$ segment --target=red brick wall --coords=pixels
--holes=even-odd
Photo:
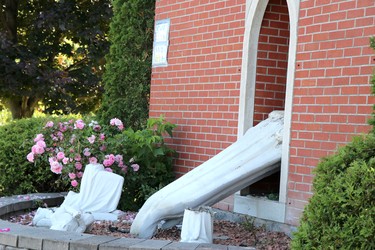
[[[374,53],[369,47],[369,37],[375,34],[375,0],[337,0],[333,1],[317,0],[302,0],[300,4],[296,68],[294,85],[288,182],[288,199],[286,223],[297,224],[301,211],[312,193],[311,186],[313,176],[312,171],[321,157],[335,152],[337,147],[346,143],[355,135],[366,132],[371,128],[366,123],[375,100],[370,94],[369,78],[372,73],[375,61]],[[173,139],[168,142],[180,153],[175,165],[178,176],[185,173],[218,153],[236,140],[240,81],[245,12],[245,0],[228,1],[168,0],[158,0],[156,4],[156,20],[171,18],[170,43],[167,67],[153,68],[150,101],[150,117],[156,117],[163,113],[168,120],[178,125]],[[233,200],[229,198],[227,208]]]
[[[245,0],[239,1],[209,1],[161,0],[156,2],[156,20],[170,18],[170,42],[167,67],[153,68],[152,77],[150,103],[150,116],[154,117],[164,113],[167,120],[179,125],[170,144],[179,151],[179,157],[175,164],[175,171],[179,175],[187,172],[218,153],[236,140],[240,81],[244,29],[245,7]]]
[[[292,115],[288,193],[287,223],[296,224],[300,213],[312,193],[311,184],[313,177],[312,170],[317,164],[320,158],[336,151],[337,147],[346,143],[355,135],[367,132],[370,128],[366,123],[372,110],[374,98],[370,96],[370,77],[373,71],[375,59],[373,50],[369,48],[369,37],[375,35],[375,0],[338,0],[334,1],[314,0],[301,1],[298,34],[297,56]]]
[[[285,0],[270,0],[267,6],[263,19],[261,27],[258,45],[256,87],[254,113],[254,125],[268,118],[268,114],[274,110],[284,110],[286,83],[287,64],[289,37],[289,19],[288,8]]]

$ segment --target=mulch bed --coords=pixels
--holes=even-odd
[[[262,227],[255,227],[250,223],[238,223],[227,221],[220,221],[214,220],[214,226],[213,243],[216,244],[237,246],[250,247],[254,247],[257,249],[265,249],[269,250],[273,249],[277,250],[290,249],[290,243],[291,239],[286,234],[279,232],[271,232],[266,230]],[[133,220],[136,214],[131,212],[124,212],[119,216],[119,220],[115,222],[101,221],[95,221],[88,229],[86,233],[97,235],[107,235],[117,237],[135,238],[129,232],[132,220]],[[181,231],[177,226],[170,229],[159,229],[154,236],[153,239],[161,239],[175,241],[179,241]],[[8,219],[11,222],[31,226],[35,211],[31,211],[31,212],[16,216],[13,216]]]

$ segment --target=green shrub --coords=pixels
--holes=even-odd
[[[175,125],[165,121],[163,118],[150,118],[147,122],[147,126],[145,129],[136,131],[130,128],[126,130],[121,134],[115,136],[112,143],[110,143],[111,151],[117,151],[132,157],[136,163],[140,165],[139,172],[130,171],[123,176],[125,178],[122,197],[120,201],[119,209],[135,211],[139,209],[148,197],[161,188],[174,180],[173,165],[173,159],[176,152],[165,145],[163,135],[167,133],[171,136]]]
[[[372,133],[368,135],[356,138],[349,144],[339,150],[337,154],[323,159],[318,165],[315,171],[316,175],[313,183],[314,193],[308,205],[306,206],[297,231],[294,235],[292,246],[293,249],[375,249],[375,137]]]
[[[103,77],[105,91],[102,105],[97,114],[101,123],[115,117],[121,119],[126,127],[131,127],[134,129],[139,129],[146,123],[148,116],[148,104],[150,91],[151,73],[151,64],[153,40],[153,33],[155,0],[114,0],[113,5],[114,15],[110,25],[109,39],[111,43],[109,55],[107,57],[106,70]]]
[[[30,151],[35,136],[45,124],[47,120],[52,118],[37,118],[23,119],[10,122],[0,127],[0,196],[36,192],[51,192],[62,191],[64,187],[59,187],[56,183],[59,177],[51,172],[48,162],[36,166],[26,160],[26,156]]]

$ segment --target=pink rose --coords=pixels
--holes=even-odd
[[[106,159],[103,161],[103,165],[107,167],[111,166],[112,164],[113,166],[114,161],[109,160],[111,159]]]
[[[30,152],[27,156],[27,160],[30,162],[34,162],[34,153]]]
[[[45,152],[44,148],[37,145],[34,145],[31,150],[32,150],[32,152],[35,156],[35,154],[40,155],[44,153]]]
[[[43,134],[37,134],[37,135],[34,140],[34,142],[36,142],[44,140],[44,138]]]
[[[76,174],[77,178],[82,178],[83,174],[83,172],[79,171],[81,172],[79,172]]]
[[[123,156],[118,154],[118,155],[115,156],[115,161],[119,163],[119,162],[123,161]]]
[[[106,155],[105,158],[104,162],[103,160],[103,165],[107,167],[111,166],[115,161],[115,156],[112,154],[108,155]]]
[[[76,162],[75,164],[75,168],[78,170],[81,170],[82,168],[82,164],[80,162]]]
[[[73,180],[72,179],[71,184],[73,187],[77,187],[78,186],[78,182],[75,180]]]
[[[99,139],[103,141],[104,139],[105,141],[105,134],[100,134]]]
[[[53,127],[54,123],[52,121],[48,121],[45,126],[45,128],[49,128],[48,127],[50,128]]]
[[[110,125],[115,126],[117,126],[119,130],[122,130],[124,128],[123,124],[121,120],[117,118],[114,118],[110,120]]]
[[[70,179],[75,179],[76,178],[76,174],[74,173],[69,173],[68,175]]]
[[[49,160],[50,165],[54,162],[58,160],[54,157],[51,157],[47,160]]]
[[[90,149],[89,148],[85,148],[83,152],[84,155],[88,157],[89,156],[91,155]]]
[[[64,165],[65,163],[65,165],[69,162],[69,158],[65,157],[64,157],[62,161]]]
[[[51,171],[56,174],[61,174],[63,166],[62,168],[62,166],[59,162],[55,161],[51,164]]]
[[[98,161],[96,157],[90,157],[89,159],[89,163],[92,164],[96,164]]]
[[[134,172],[137,172],[139,170],[140,166],[137,164],[132,164],[131,167],[132,167]]]
[[[80,119],[81,120],[77,120],[74,125],[74,128],[77,129],[77,128],[81,130],[85,127],[85,123]]]
[[[81,161],[81,155],[80,154],[76,154],[74,158],[74,160],[79,161]]]
[[[46,148],[46,143],[42,140],[38,141],[37,140],[36,145],[38,145],[39,147]]]
[[[62,132],[64,132],[68,129],[67,128],[64,124],[60,122],[59,125],[59,130]]]
[[[96,139],[95,135],[93,135],[87,138],[87,139],[91,145],[92,144],[95,142],[95,137]]]
[[[63,160],[61,159],[65,158],[65,155],[63,151],[62,153],[61,151],[56,154],[58,155],[56,155],[58,160]]]
[[[105,168],[105,171],[109,172],[113,172],[114,171],[110,168]]]
[[[103,145],[99,147],[100,151],[105,151],[106,149],[106,145]]]
[[[101,130],[101,126],[99,125],[94,125],[93,128],[93,130],[97,132]]]
[[[62,132],[58,131],[57,134],[57,136],[61,142],[64,138],[64,136]]]

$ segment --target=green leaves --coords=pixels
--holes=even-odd
[[[352,142],[340,149],[338,153],[332,156],[324,158],[318,165],[316,169],[316,176],[313,184],[314,194],[305,209],[301,220],[301,224],[293,239],[292,245],[293,249],[375,249],[375,240],[372,235],[375,235],[375,136],[372,134],[369,135],[355,138]]]
[[[119,206],[123,209],[128,210],[135,210],[139,209],[148,197],[162,187],[174,180],[173,167],[173,160],[176,155],[175,151],[165,145],[163,135],[172,135],[172,131],[176,126],[164,120],[164,117],[158,118],[150,118],[147,122],[147,128],[135,131],[131,128],[125,130],[122,134],[115,137],[113,144],[107,145],[111,150],[117,152],[124,152],[140,165],[140,169],[136,174],[128,173],[124,176],[125,182],[123,193]]]

